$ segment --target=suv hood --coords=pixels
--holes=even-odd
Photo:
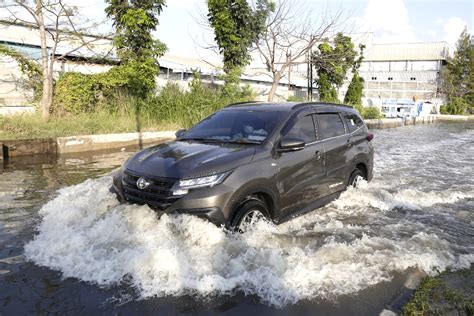
[[[191,178],[205,176],[215,173],[221,173],[247,163],[251,161],[256,149],[254,146],[249,146],[232,144],[212,143],[201,143],[182,141],[174,141],[169,143],[165,143],[145,149],[139,152],[127,163],[126,168],[132,171],[152,176],[174,178]]]

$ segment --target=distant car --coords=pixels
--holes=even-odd
[[[185,213],[205,218],[216,224],[239,229],[258,218],[264,217],[276,223],[280,223],[293,217],[324,205],[336,198],[347,186],[356,184],[360,179],[371,180],[373,165],[373,146],[370,142],[373,138],[357,111],[350,107],[321,103],[260,103],[253,102],[230,105],[216,112],[187,131],[181,130],[176,133],[177,140],[142,150],[126,161],[113,180],[113,189],[121,201],[148,205],[159,213]]]

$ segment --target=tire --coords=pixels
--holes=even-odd
[[[249,226],[253,224],[255,220],[262,219],[268,219],[269,212],[267,207],[265,203],[259,199],[251,197],[239,206],[233,219],[231,223],[231,228],[235,231],[242,233],[246,231]]]
[[[359,169],[355,169],[351,175],[348,182],[348,187],[353,187],[357,188],[358,184],[360,180],[367,180],[367,178],[365,174]]]

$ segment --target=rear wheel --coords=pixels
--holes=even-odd
[[[365,175],[360,169],[355,169],[357,170],[354,170],[349,179],[348,186],[351,186],[357,188],[360,184],[362,180],[366,180],[366,176]]]
[[[265,203],[259,199],[251,197],[243,203],[239,207],[233,220],[231,224],[233,229],[241,233],[244,232],[253,226],[257,221],[268,219],[268,209]]]

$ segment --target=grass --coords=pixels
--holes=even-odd
[[[156,118],[145,116],[140,117],[137,125],[137,118],[133,115],[127,113],[121,114],[113,114],[105,112],[87,113],[64,116],[63,117],[53,116],[47,121],[43,120],[39,114],[24,114],[5,117],[0,116],[0,140],[19,139],[46,138],[51,138],[65,136],[99,134],[118,133],[135,132],[139,130],[144,131],[176,130],[181,127],[176,124],[163,122]]]
[[[444,278],[462,277],[467,279],[468,283],[472,281],[472,270],[458,272],[450,272],[444,273],[436,277],[427,277],[423,279],[412,298],[403,308],[402,315],[412,316],[437,315],[444,315],[448,314],[457,315],[474,315],[474,300],[471,294],[458,290],[453,289],[445,283]]]

